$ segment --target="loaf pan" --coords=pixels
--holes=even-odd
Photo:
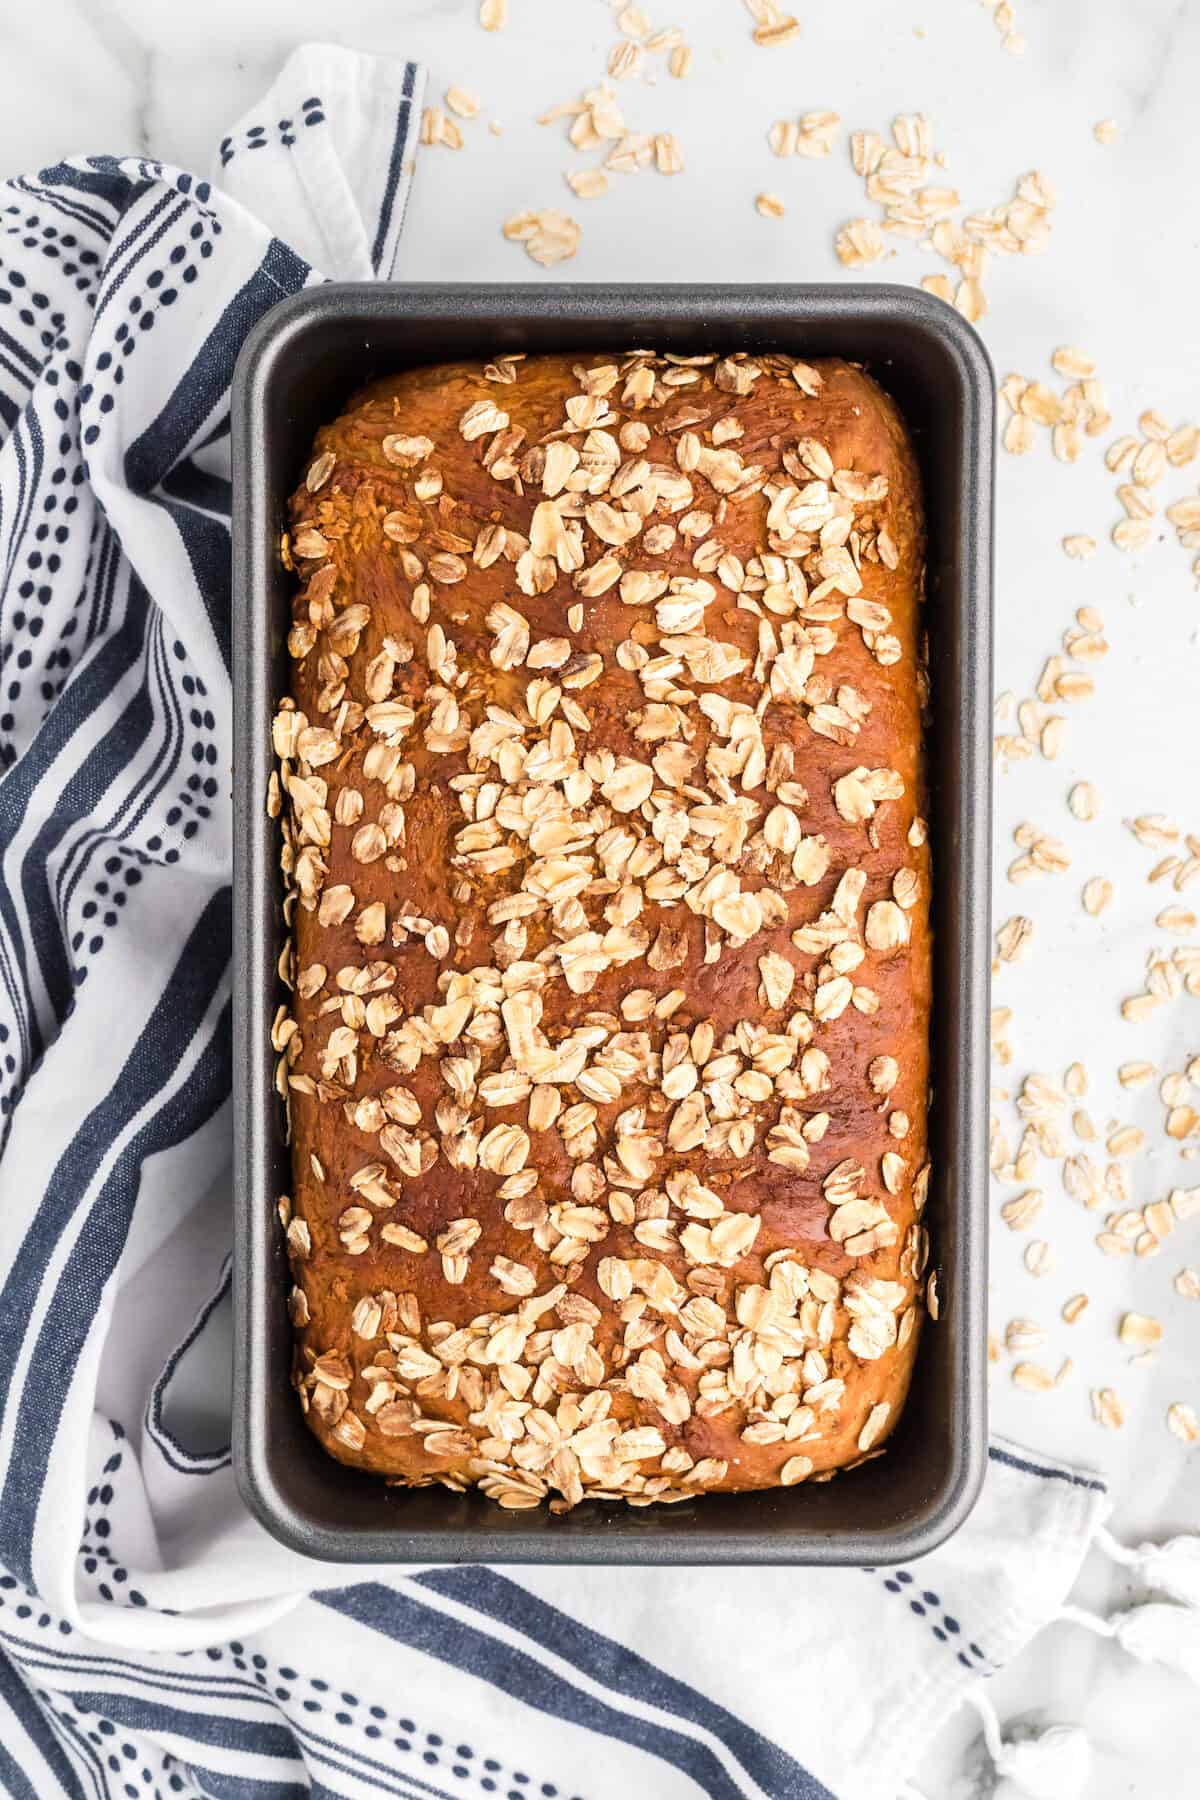
[[[911,1560],[945,1540],[971,1509],[985,1465],[991,626],[994,382],[982,343],[957,313],[917,289],[883,286],[441,286],[379,284],[314,287],[280,303],[251,332],[239,359],[233,386],[235,1254],[234,1461],[243,1498],[272,1533],[303,1554],[352,1562],[804,1563],[866,1565]],[[645,1508],[587,1501],[566,1515],[503,1511],[482,1497],[433,1488],[405,1491],[331,1460],[309,1433],[289,1381],[292,1336],[283,1300],[290,1280],[274,1203],[291,1183],[268,1030],[282,994],[276,973],[282,933],[277,827],[266,814],[272,712],[287,683],[285,636],[294,581],[278,556],[286,506],[319,425],[335,416],[355,389],[403,366],[508,352],[610,352],[642,346],[683,353],[772,350],[858,360],[896,397],[917,444],[928,512],[929,805],[934,867],[930,1230],[940,1293],[940,1320],[924,1326],[909,1400],[885,1454],[828,1483]]]

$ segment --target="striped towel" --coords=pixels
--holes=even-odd
[[[956,1543],[909,1571],[450,1570],[373,1573],[308,1563],[271,1541],[238,1501],[228,1453],[230,1067],[230,746],[229,379],[241,339],[277,299],[321,279],[388,277],[395,265],[422,79],[419,69],[323,46],[296,52],[256,112],[221,143],[216,184],[149,160],[82,157],[0,187],[0,1130],[0,1790],[11,1796],[497,1795],[501,1797],[888,1796],[961,1691],[1014,1653],[1067,1592],[1105,1498],[1098,1483],[994,1447],[984,1501]]]

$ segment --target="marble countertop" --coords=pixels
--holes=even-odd
[[[505,32],[481,32],[474,0],[205,0],[46,0],[0,18],[0,175],[36,167],[74,151],[142,152],[208,171],[219,136],[264,90],[288,50],[311,38],[421,59],[434,101],[453,83],[480,95],[482,116],[464,126],[465,148],[421,151],[405,231],[401,274],[426,280],[537,278],[541,273],[499,227],[522,208],[562,206],[581,223],[580,249],[555,280],[845,280],[832,248],[837,227],[855,216],[878,217],[847,157],[848,130],[888,131],[896,113],[924,111],[966,211],[1001,204],[1027,170],[1042,170],[1058,194],[1044,254],[990,258],[982,332],[998,370],[1066,388],[1049,361],[1058,345],[1080,345],[1095,360],[1113,421],[1070,465],[1055,458],[1044,427],[1027,456],[999,455],[997,689],[1028,698],[1080,606],[1099,610],[1111,652],[1093,665],[1094,696],[1053,706],[1068,722],[1055,760],[1036,754],[997,772],[995,921],[1026,915],[1035,926],[1028,956],[998,971],[995,1004],[1012,1008],[1012,1061],[995,1078],[1010,1097],[1032,1070],[1060,1082],[1069,1063],[1085,1066],[1098,1143],[1065,1139],[1104,1169],[1112,1124],[1142,1127],[1146,1146],[1125,1161],[1130,1210],[1200,1182],[1200,1168],[1166,1138],[1158,1082],[1200,1049],[1200,1003],[1184,992],[1139,1024],[1121,1018],[1120,1001],[1142,989],[1147,951],[1198,942],[1155,924],[1166,906],[1197,907],[1200,883],[1182,895],[1146,881],[1162,850],[1138,842],[1123,821],[1159,812],[1200,832],[1193,716],[1200,669],[1200,591],[1161,505],[1196,492],[1200,461],[1166,472],[1145,549],[1123,555],[1108,537],[1122,513],[1102,449],[1153,407],[1173,426],[1200,418],[1194,299],[1200,287],[1193,120],[1200,9],[1168,0],[1013,0],[1024,53],[1009,53],[986,0],[875,0],[803,12],[800,38],[772,51],[756,48],[736,0],[688,0],[672,12],[647,3],[654,25],[681,24],[695,55],[689,77],[624,80],[619,93],[631,129],[675,132],[686,164],[681,175],[617,177],[601,199],[576,200],[562,173],[590,163],[536,115],[601,81],[616,31],[606,0],[512,0]],[[1090,1213],[1063,1191],[1060,1167],[1043,1160],[1028,1184],[996,1183],[992,1323],[1033,1318],[1049,1339],[1031,1358],[1067,1375],[1047,1394],[1018,1389],[1003,1350],[992,1373],[993,1424],[1009,1436],[1103,1470],[1112,1487],[1116,1531],[1131,1540],[1195,1526],[1200,1512],[1200,1455],[1166,1430],[1169,1404],[1200,1406],[1200,1305],[1174,1291],[1176,1271],[1200,1264],[1200,1217],[1177,1228],[1156,1257],[1105,1258],[1093,1242],[1115,1200]],[[991,1687],[1001,1713],[1085,1722],[1097,1753],[1088,1800],[1171,1800],[1190,1792],[1200,1750],[1200,1717],[1184,1679],[1129,1666],[1096,1639],[1059,1625]],[[777,160],[766,144],[770,122],[819,108],[842,115],[830,158]],[[920,1781],[930,1800],[953,1800],[972,1786],[961,1753],[975,1729],[964,1716],[931,1751]],[[1017,886],[1005,878],[1022,820],[1063,842],[1071,867]],[[864,277],[913,282],[948,265],[899,236]],[[1137,1364],[1115,1330],[1126,1308],[1161,1319],[1165,1340],[1152,1363]],[[998,1208],[1026,1185],[1044,1192],[1041,1215],[1026,1231],[1005,1230]],[[1126,1408],[1123,1428],[1104,1431],[1092,1418],[1089,1393],[1112,1386]],[[1080,1593],[1102,1607],[1123,1593],[1104,1566],[1088,1567]],[[1099,919],[1080,907],[1085,879],[1110,878],[1114,901]],[[1136,1092],[1118,1084],[1117,1065],[1144,1057],[1159,1075]],[[1098,817],[1073,818],[1066,794],[1080,780],[1096,787]],[[1035,1279],[1023,1260],[1031,1238],[1050,1244],[1056,1267]],[[1095,539],[1095,555],[1070,561],[1061,543],[1071,533]],[[1092,1305],[1074,1326],[1059,1318],[1064,1300],[1085,1291]],[[765,190],[781,197],[783,218],[760,217],[754,197]],[[1015,1145],[1013,1100],[1001,1098],[997,1113]],[[1098,143],[1093,126],[1113,120],[1115,141]]]

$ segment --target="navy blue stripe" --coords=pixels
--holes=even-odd
[[[39,170],[39,180],[56,188],[69,188],[112,206],[115,216],[124,212],[135,193],[144,191],[149,183],[135,183],[129,175],[120,169],[115,158],[89,158],[87,167],[82,168],[65,161]],[[117,220],[106,221],[98,214],[98,224],[109,236]]]
[[[4,1656],[0,1655],[0,1707],[5,1706],[18,1721],[28,1737],[37,1748],[49,1769],[59,1782],[63,1800],[83,1800],[83,1790],[44,1713],[18,1672]],[[11,1768],[16,1768],[11,1759],[6,1767],[5,1734],[0,1733],[0,1776],[11,1781]],[[28,1792],[36,1797],[36,1791],[30,1783],[24,1787],[10,1788],[13,1795]]]
[[[316,1761],[394,1795],[423,1796],[428,1800],[454,1800],[446,1789],[359,1750],[356,1746],[337,1742],[300,1723],[276,1717],[258,1721],[233,1717],[226,1713],[200,1712],[149,1699],[137,1691],[110,1689],[69,1690],[78,1711],[110,1719],[132,1731],[174,1736],[196,1745],[206,1744],[285,1762],[301,1762],[311,1776],[310,1761]],[[238,1787],[218,1788],[213,1783],[244,1780],[253,1791],[266,1796],[324,1791],[315,1780],[312,1789],[253,1777],[225,1775],[194,1756],[180,1757],[176,1758],[202,1777],[207,1788],[237,1796]],[[242,1697],[271,1708],[270,1700],[254,1687]],[[136,1670],[125,1669],[124,1676],[143,1685],[158,1686]],[[210,1701],[221,1696],[199,1691],[195,1696]]]
[[[402,96],[397,113],[397,122],[378,226],[371,254],[372,266],[377,276],[388,274],[381,267],[391,223],[392,214],[406,150],[410,125],[411,102],[416,72],[416,66],[411,62],[406,64],[402,87]]]
[[[172,520],[177,529],[226,671],[231,668],[232,586],[229,527],[225,522],[194,511],[190,507],[157,494],[149,496]]]
[[[0,935],[7,938],[3,980],[10,996],[19,1035],[19,1052],[27,1070],[40,1056],[43,1042],[40,1019],[30,991],[30,975],[24,942],[7,881],[0,878]],[[37,416],[30,413],[25,430],[13,439],[18,476],[15,516],[10,534],[11,557],[0,582],[0,612],[8,593],[9,579],[43,462],[43,442]],[[43,725],[33,748],[9,768],[0,784],[0,860],[28,804],[37,774],[41,772],[39,748],[55,739],[57,729]],[[11,1108],[4,1120],[2,1138],[6,1143],[12,1120]],[[32,454],[32,475],[26,458]]]
[[[43,1319],[32,1357],[41,1378],[22,1389],[0,1508],[0,1557],[15,1574],[30,1584],[32,1536],[45,1473],[76,1362],[89,1333],[104,1288],[122,1253],[138,1194],[143,1160],[191,1137],[222,1106],[231,1086],[231,1007],[228,1000],[190,1075],[125,1144],[82,1224]],[[169,1084],[204,1020],[228,962],[231,926],[231,890],[222,887],[207,903],[112,1092],[90,1113],[64,1153],[0,1293],[0,1414],[8,1406],[17,1351],[45,1281],[46,1267],[104,1159],[133,1118]]]
[[[25,429],[12,440],[18,468],[18,491],[9,536],[9,553],[0,587],[0,599],[7,602],[9,584],[22,551],[24,536],[30,522],[30,516],[39,487],[45,460],[45,445],[41,423],[35,410],[28,408]]]
[[[650,1705],[700,1727],[724,1744],[765,1792],[824,1796],[828,1791],[774,1742],[688,1684],[671,1675],[621,1643],[578,1622],[491,1568],[466,1567],[429,1571],[415,1581],[525,1635],[612,1692]]]
[[[108,1791],[105,1776],[100,1767],[100,1759],[94,1747],[89,1742],[72,1717],[61,1717],[55,1715],[57,1725],[64,1738],[68,1741],[78,1758],[83,1773],[90,1779],[92,1790],[98,1800],[107,1800]]]
[[[1053,1480],[1063,1481],[1070,1485],[1097,1492],[1106,1493],[1108,1488],[1103,1481],[1060,1468],[1043,1466],[992,1445],[989,1449],[989,1458],[1021,1472]]]
[[[229,525],[226,521],[208,516],[162,495],[154,495],[154,500],[172,519],[178,532],[226,672],[231,670],[232,584]]]
[[[157,417],[127,449],[123,463],[127,485],[136,493],[148,496],[158,488],[218,407],[228,413],[228,391],[237,354],[246,335],[262,315],[283,296],[302,288],[310,267],[280,241],[273,239],[260,265],[224,309]]]
[[[49,862],[65,837],[83,820],[93,816],[105,791],[120,779],[152,730],[155,715],[144,682],[131,694],[128,704],[60,791],[53,810],[38,829],[22,859],[20,883],[29,921],[31,941],[55,1021],[63,1021],[71,1005],[75,986],[75,968],[63,921],[56,914],[50,887]],[[126,623],[136,628],[142,621],[132,616]],[[119,642],[125,627],[111,642]],[[57,706],[49,717],[56,718]]]
[[[257,1800],[312,1800],[315,1790],[307,1778],[301,1783],[285,1780],[253,1778],[241,1773],[231,1775],[197,1763],[190,1755],[186,1760],[179,1759],[201,1786],[202,1792],[213,1800]]]
[[[202,1305],[186,1335],[173,1350],[153,1386],[145,1415],[146,1429],[171,1467],[181,1474],[204,1476],[231,1462],[230,1446],[226,1445],[221,1450],[195,1455],[179,1442],[163,1422],[163,1408],[167,1390],[180,1362],[202,1333],[213,1313],[228,1293],[231,1285],[231,1260],[227,1255],[218,1287]]]
[[[124,567],[119,542],[102,515],[97,515],[104,537],[93,586],[91,616],[88,638],[89,644],[108,629],[113,615],[115,595],[121,583]],[[131,570],[125,584],[131,594],[135,578]]]
[[[81,1783],[85,1774],[92,1784],[92,1791],[98,1800],[108,1800],[108,1784],[94,1745],[88,1742],[74,1720],[74,1714],[70,1719],[54,1714],[54,1723],[59,1734],[76,1757]]]
[[[113,226],[111,220],[94,208],[79,202],[68,200],[63,194],[26,177],[17,177],[12,184],[40,204],[47,205],[78,225],[85,227],[102,242],[106,242],[111,238]]]
[[[170,515],[179,532],[226,668],[231,666],[231,582],[229,537],[226,525],[166,496],[161,490],[166,478],[218,408],[228,414],[228,388],[238,351],[252,325],[283,296],[302,288],[310,267],[282,242],[273,239],[258,269],[230,301],[158,417],[128,448],[124,461],[126,481],[131,490],[153,498]]]
[[[161,490],[173,499],[194,509],[217,515],[225,519],[230,518],[232,502],[232,484],[230,480],[199,467],[191,457],[182,460],[162,478]]]
[[[177,222],[190,213],[190,202],[171,189],[149,207],[149,211],[122,232],[116,240],[116,246],[104,271],[104,284],[95,309],[95,320],[100,319],[143,258],[158,244]],[[148,189],[158,183],[147,183]]]
[[[226,411],[216,419],[211,429],[198,440],[195,446],[196,452],[205,450],[220,442],[227,440],[231,437],[231,424],[230,413]]]
[[[318,1594],[313,1599],[387,1637],[482,1679],[527,1706],[642,1750],[685,1773],[710,1800],[742,1800],[745,1792],[707,1745],[666,1725],[636,1717],[576,1686],[531,1654],[453,1616],[424,1606],[413,1591],[417,1582],[395,1591],[374,1582]],[[773,1758],[780,1776],[768,1790],[778,1800],[833,1800],[827,1789],[781,1751]]]
[[[38,357],[28,350],[26,346],[4,328],[0,326],[0,342],[12,355],[16,357],[35,378],[39,375],[44,364],[44,357]]]
[[[4,393],[0,391],[0,419],[6,427],[10,429],[14,426],[21,415],[24,408]]]
[[[362,1755],[350,1746],[336,1744],[309,1731],[301,1731],[297,1728],[311,1759],[391,1793],[401,1796],[421,1796],[431,1800],[454,1800],[447,1790],[399,1769]]]
[[[22,1771],[15,1759],[4,1747],[4,1733],[0,1731],[0,1789],[6,1800],[40,1800],[37,1791]],[[4,1703],[0,1698],[0,1716],[4,1715]]]
[[[39,1642],[33,1651],[25,1639],[0,1629],[0,1640],[10,1645],[24,1668],[48,1670],[59,1677],[74,1675],[129,1681],[139,1688],[190,1696],[210,1702],[221,1699],[238,1700],[274,1710],[274,1703],[258,1684],[240,1676],[222,1673],[206,1676],[203,1670],[182,1672],[169,1668],[161,1660],[151,1664],[151,1669],[134,1667],[115,1656],[60,1648],[52,1642]],[[434,1796],[436,1800],[445,1800],[444,1790],[412,1775],[401,1773],[355,1746],[339,1746],[298,1721],[289,1719],[290,1730],[301,1740],[322,1749],[336,1750],[373,1770],[403,1779],[406,1792]],[[73,1684],[68,1683],[67,1691],[74,1692]]]
[[[286,1724],[276,1719],[249,1720],[220,1713],[197,1711],[143,1698],[135,1693],[99,1689],[74,1692],[73,1697],[79,1711],[92,1711],[135,1730],[178,1735],[198,1747],[205,1745],[286,1763],[302,1761],[296,1741]]]
[[[166,784],[174,777],[180,762],[184,732],[181,706],[171,675],[171,667],[164,641],[164,618],[160,612],[153,617],[148,638],[148,664],[146,688],[152,702],[157,698],[157,712],[163,723],[153,756],[110,814],[79,835],[62,862],[55,890],[55,903],[59,919],[67,919],[77,887],[91,869],[93,853],[127,843],[143,821]]]
[[[28,374],[10,361],[8,357],[0,352],[0,366],[13,380],[27,396],[36,384],[38,376]],[[14,418],[19,417],[25,406],[18,406],[12,401]]]

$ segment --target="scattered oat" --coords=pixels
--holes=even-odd
[[[1124,1408],[1115,1391],[1110,1387],[1092,1390],[1091,1397],[1093,1415],[1097,1422],[1106,1428],[1114,1430],[1121,1428],[1126,1420]]]
[[[1186,1403],[1176,1402],[1168,1407],[1166,1415],[1168,1428],[1172,1434],[1187,1444],[1193,1444],[1200,1440],[1200,1422],[1193,1407]]]
[[[502,233],[511,241],[523,243],[530,258],[546,268],[574,256],[577,250],[580,236],[578,224],[568,215],[553,207],[514,215],[505,222]]]
[[[1068,794],[1068,807],[1074,817],[1080,821],[1089,822],[1096,818],[1099,810],[1099,797],[1096,789],[1090,782],[1082,781],[1073,785]]]
[[[1075,560],[1082,560],[1087,559],[1094,555],[1097,548],[1096,541],[1089,536],[1081,534],[1072,534],[1063,538],[1062,546],[1067,556]]]
[[[1065,378],[1081,380],[1093,377],[1096,372],[1096,360],[1076,346],[1061,346],[1052,353],[1051,362],[1056,373]]]
[[[792,40],[800,34],[800,25],[794,16],[784,13],[774,0],[745,0],[745,4],[755,22],[755,28],[752,35],[755,43],[762,47],[774,47]]]
[[[446,107],[459,118],[470,119],[476,117],[480,109],[480,101],[474,93],[454,86],[447,88],[444,98]]]
[[[668,59],[668,69],[671,76],[677,79],[685,79],[691,70],[693,61],[693,53],[690,47],[685,44],[680,44],[671,49]]]
[[[565,179],[578,198],[587,199],[601,196],[609,190],[609,178],[603,169],[594,169],[566,172]]]
[[[1043,726],[1039,742],[1042,754],[1048,760],[1055,760],[1063,747],[1066,731],[1066,720],[1060,715],[1050,717]]]
[[[1015,962],[1023,959],[1031,946],[1034,928],[1033,921],[1024,915],[1014,915],[1002,924],[996,934],[996,947],[997,959],[1001,962]]]
[[[1087,1308],[1089,1303],[1089,1297],[1084,1293],[1079,1293],[1067,1299],[1061,1310],[1061,1316],[1066,1323],[1073,1324],[1079,1319]]]
[[[1143,845],[1159,847],[1176,843],[1182,836],[1180,826],[1163,814],[1145,814],[1126,821],[1127,826]]]
[[[1052,1390],[1056,1384],[1055,1379],[1042,1365],[1030,1362],[1021,1362],[1014,1365],[1011,1374],[1012,1383],[1028,1392],[1046,1392]]]
[[[1110,536],[1116,548],[1126,552],[1134,551],[1147,547],[1153,535],[1153,527],[1150,520],[1142,518],[1125,518],[1114,525]]]
[[[1111,118],[1106,118],[1097,122],[1093,127],[1093,136],[1096,142],[1104,146],[1110,146],[1116,141],[1118,134],[1118,128],[1116,122]]]
[[[798,121],[778,119],[768,130],[768,141],[773,154],[783,157],[797,155],[810,159],[821,159],[831,154],[834,141],[841,124],[840,114],[829,110],[815,110],[802,115]]]
[[[835,250],[840,261],[846,266],[852,268],[865,267],[882,259],[886,253],[883,238],[878,226],[871,221],[860,218],[849,222],[839,230],[835,239]]]
[[[610,52],[606,66],[606,72],[614,79],[623,79],[640,74],[642,66],[642,55],[641,46],[626,39],[617,43]]]
[[[1040,1347],[1046,1343],[1046,1332],[1034,1321],[1023,1318],[1015,1318],[1006,1325],[1004,1344],[1007,1351],[1011,1354],[1021,1354]]]
[[[1082,894],[1083,909],[1091,916],[1099,916],[1109,905],[1113,896],[1113,886],[1111,881],[1103,877],[1093,877],[1085,884]]]
[[[1023,1259],[1026,1270],[1035,1277],[1044,1277],[1052,1273],[1056,1265],[1056,1260],[1050,1245],[1044,1240],[1034,1239],[1026,1247]]]
[[[760,215],[774,219],[783,218],[785,211],[784,203],[777,194],[764,192],[757,195],[755,203],[756,209]]]
[[[1005,1202],[1001,1209],[1002,1218],[1009,1229],[1015,1231],[1022,1231],[1030,1228],[1042,1211],[1043,1197],[1042,1192],[1037,1189],[1030,1189],[1020,1195]]]
[[[1005,1067],[1012,1061],[1012,1048],[1007,1036],[1012,1016],[1010,1007],[992,1008],[990,1016],[990,1031],[992,1051],[996,1061]]]
[[[682,154],[677,138],[672,132],[657,133],[653,139],[655,166],[660,174],[673,175],[683,171],[684,166]]]
[[[1176,1274],[1174,1281],[1174,1287],[1176,1292],[1185,1298],[1194,1299],[1200,1299],[1200,1272],[1190,1267],[1185,1267]]]
[[[420,131],[420,143],[428,147],[440,145],[453,150],[462,150],[464,139],[460,128],[453,118],[448,117],[444,110],[437,106],[427,106],[422,113]]]
[[[1130,1311],[1121,1318],[1118,1334],[1121,1343],[1124,1347],[1141,1351],[1158,1346],[1162,1342],[1163,1331],[1161,1322],[1151,1317]]]

